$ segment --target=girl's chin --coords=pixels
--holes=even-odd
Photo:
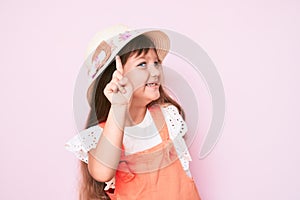
[[[145,106],[154,101],[158,100],[160,96],[159,92],[158,94],[144,95],[143,97],[139,97],[137,96],[133,97],[132,101],[136,101],[140,103],[145,104]]]
[[[147,105],[153,101],[154,101],[160,98],[159,86],[156,90],[154,87],[150,88],[146,87],[142,89],[144,90],[136,90],[133,94],[132,102],[133,101],[137,101],[141,103],[145,103],[145,105]]]
[[[150,102],[154,101],[158,99],[159,99],[160,95],[160,94],[156,95],[153,95],[150,99],[152,100]]]

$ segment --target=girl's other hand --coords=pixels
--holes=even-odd
[[[132,93],[133,88],[132,85],[128,79],[128,78],[123,76],[123,68],[120,57],[116,55],[116,68],[117,68],[113,74],[111,81],[107,84],[104,90],[104,93],[107,98],[111,103],[113,105],[126,105],[129,103]]]

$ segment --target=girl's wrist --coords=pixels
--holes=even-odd
[[[126,122],[126,118],[128,117],[129,105],[127,104],[112,104],[110,109],[110,113],[111,113],[116,125],[122,130],[124,129]]]
[[[122,104],[116,103],[115,104],[111,104],[111,107],[117,107],[115,108],[120,107],[127,107],[130,105],[127,103]]]

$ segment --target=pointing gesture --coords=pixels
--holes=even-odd
[[[117,71],[119,71],[123,76],[123,68],[120,57],[118,56],[116,56],[116,65]]]
[[[113,105],[123,105],[128,104],[132,94],[132,86],[128,79],[129,78],[127,78],[123,76],[123,72],[124,72],[120,57],[116,55],[116,68],[115,72],[114,72],[111,80],[106,86],[104,90],[104,93],[107,98],[111,103]]]

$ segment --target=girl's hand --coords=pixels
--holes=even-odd
[[[123,76],[123,68],[120,57],[116,55],[116,68],[117,68],[113,74],[111,81],[107,84],[104,90],[104,93],[107,98],[111,103],[113,105],[125,105],[129,104],[130,99],[133,91],[133,89],[132,85],[128,79],[128,78]]]

